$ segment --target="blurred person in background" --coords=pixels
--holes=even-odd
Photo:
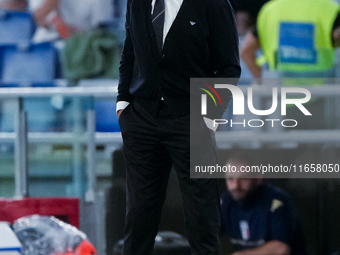
[[[256,26],[256,21],[258,13],[263,5],[270,0],[229,0],[235,12],[235,16],[239,38],[239,43],[240,49],[245,41],[245,35],[250,31],[254,30]],[[245,63],[241,58],[240,63],[242,71],[240,78],[253,78],[253,76]],[[260,50],[256,55],[261,55]],[[242,86],[242,83],[238,84]]]
[[[29,0],[29,8],[34,14],[35,20],[40,27],[44,27],[53,30],[59,25],[64,26],[57,22],[62,22],[66,25],[62,28],[69,31],[61,31],[57,29],[60,36],[64,39],[76,32],[84,32],[97,27],[102,23],[108,22],[113,19],[113,0],[84,0],[80,1],[60,0]]]
[[[74,33],[79,32],[84,32],[96,27],[103,23],[112,22],[114,15],[114,8],[112,0],[79,0],[75,1],[65,0],[7,0],[0,3],[0,7],[4,9],[9,9],[19,11],[28,11],[32,12],[38,27],[33,39],[34,42],[53,41],[59,39],[66,39]]]
[[[336,60],[335,47],[338,47],[340,42],[340,5],[336,2],[332,0],[275,0],[267,3],[262,7],[258,15],[256,30],[247,33],[240,53],[241,57],[246,64],[253,75],[257,78],[262,78],[264,74],[270,76],[286,78],[292,77],[303,78],[333,78],[336,74],[335,66]],[[334,128],[336,124],[329,116],[329,109],[327,98],[317,97],[319,98],[313,98],[305,105],[312,116],[307,116],[294,106],[287,107],[286,118],[297,120],[297,129],[325,129]],[[327,81],[323,79],[298,79],[292,80],[282,79],[282,86],[297,85],[310,86],[323,84]],[[257,63],[260,59],[267,63],[266,65],[270,72],[264,73],[262,67]],[[256,58],[256,52],[260,47],[263,52],[263,58]]]
[[[289,197],[281,190],[262,181],[257,174],[249,174],[239,172],[243,167],[255,165],[254,161],[246,155],[242,154],[235,154],[228,160],[227,164],[231,167],[236,167],[236,172],[227,173],[226,178],[226,185],[228,192],[223,193],[221,199],[221,226],[223,234],[227,234],[234,249],[233,255],[255,255],[259,254],[264,255],[268,254],[273,255],[303,255],[307,254],[302,229],[295,209]]]
[[[27,0],[0,0],[0,9],[9,10],[22,11],[26,11],[28,5]]]
[[[332,0],[278,0],[266,3],[259,12],[256,30],[247,33],[241,52],[241,57],[247,65],[249,69],[256,78],[262,77],[262,68],[256,62],[255,52],[261,47],[270,70],[288,71],[295,72],[321,72],[331,70],[335,61],[335,56],[334,47],[340,46],[340,7],[338,3]]]
[[[270,0],[230,0],[230,2],[235,12],[235,14],[237,25],[239,36],[244,36],[252,27],[256,26],[256,22],[257,16],[261,8],[265,3],[269,1]]]

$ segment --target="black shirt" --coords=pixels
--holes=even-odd
[[[307,254],[301,226],[298,220],[296,211],[292,203],[286,194],[281,190],[267,184],[261,184],[252,196],[242,203],[236,201],[231,197],[229,193],[225,193],[222,197],[221,214],[221,223],[222,231],[229,235],[236,251],[255,248],[261,246],[267,242],[273,240],[280,241],[288,245],[291,250],[291,255],[303,255]]]

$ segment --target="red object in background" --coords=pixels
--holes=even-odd
[[[0,199],[0,221],[6,221],[12,224],[16,220],[21,217],[30,215],[37,214],[44,216],[53,216],[80,229],[79,228],[79,198],[65,197],[45,197],[43,198],[34,198],[12,199]]]
[[[97,255],[96,249],[94,247],[89,241],[85,240],[83,240],[78,246],[75,251],[75,254],[78,255]]]
[[[55,255],[97,255],[96,249],[94,247],[89,241],[85,240],[83,240],[77,247],[74,251],[63,254],[52,254]]]

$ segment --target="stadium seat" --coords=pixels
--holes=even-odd
[[[44,43],[40,44],[12,44],[0,45],[0,86],[13,87],[20,87],[53,86],[56,75],[57,60],[57,52],[53,45],[49,43]],[[24,100],[24,106],[28,115],[28,127],[29,131],[41,132],[52,130],[56,120],[56,111],[50,102],[50,98],[29,98]],[[6,132],[13,132],[15,102],[10,100],[2,102],[3,111],[1,114],[0,130]]]
[[[36,27],[33,17],[30,13],[20,12],[12,12],[4,11],[0,9],[0,44],[25,43],[29,42],[31,39]]]
[[[52,83],[56,76],[57,60],[57,51],[51,43],[42,43],[40,44],[30,44],[24,45],[16,44],[0,45],[0,82],[4,84],[17,84],[20,86],[30,86],[34,83]]]

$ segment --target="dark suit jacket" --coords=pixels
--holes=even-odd
[[[165,101],[175,113],[188,113],[190,106],[190,78],[211,77],[232,77],[239,78],[240,74],[238,43],[238,37],[232,8],[227,0],[184,0],[176,18],[166,37],[161,55],[158,51],[151,21],[151,0],[128,0],[126,27],[126,37],[121,57],[120,76],[117,101],[140,101],[149,110],[155,109],[162,96]],[[216,119],[220,116],[209,116]],[[219,115],[226,109],[221,109]]]

